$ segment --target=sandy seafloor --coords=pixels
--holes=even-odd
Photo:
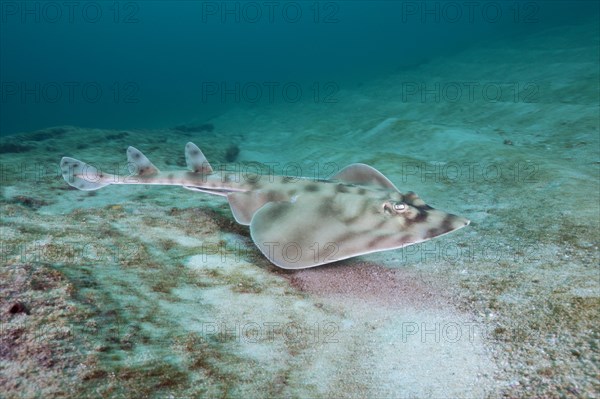
[[[185,132],[170,130],[105,130],[65,126],[2,139],[0,311],[0,397],[7,398],[155,397],[160,398],[223,397],[439,398],[458,397],[598,397],[600,304],[599,237],[599,83],[598,25],[556,28],[520,39],[492,42],[372,81],[336,92],[337,103],[301,103],[238,109],[204,122],[214,125],[213,132]],[[415,191],[432,206],[472,219],[470,227],[421,245],[364,256],[309,270],[285,271],[272,266],[252,244],[247,227],[236,225],[225,200],[175,187],[112,186],[90,194],[69,188],[61,178],[56,164],[66,154],[106,168],[124,163],[127,145],[137,146],[162,170],[184,168],[183,145],[193,140],[214,164],[224,163],[228,147],[239,147],[238,165],[248,161],[274,162],[299,166],[311,177],[318,163],[321,177],[327,177],[331,161],[339,167],[361,161],[381,170],[404,191]],[[507,90],[499,101],[485,99],[480,88],[456,101],[401,97],[407,82],[500,84]],[[507,88],[519,84],[518,97]]]

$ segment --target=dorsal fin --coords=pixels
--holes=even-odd
[[[144,176],[148,176],[153,175],[159,173],[159,169],[149,161],[149,160],[141,151],[131,146],[127,150],[127,159],[130,164],[129,168],[132,175]]]
[[[365,164],[357,163],[346,166],[331,178],[331,180],[338,180],[345,183],[363,185],[377,186],[398,191],[394,184],[380,172],[372,167]]]
[[[210,174],[213,173],[213,169],[200,149],[192,142],[188,142],[185,147],[185,157],[188,168],[193,172],[196,173]]]

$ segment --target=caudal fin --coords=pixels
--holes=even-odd
[[[83,191],[90,191],[99,189],[110,184],[115,176],[98,171],[98,169],[93,166],[73,158],[67,157],[62,157],[60,164],[63,178],[69,185]]]

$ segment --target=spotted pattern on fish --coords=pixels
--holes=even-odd
[[[319,186],[316,184],[312,183],[304,186],[304,190],[308,192],[315,192],[319,191]]]
[[[95,190],[113,184],[175,185],[200,192],[226,197],[237,222],[250,226],[250,234],[257,247],[275,265],[289,270],[316,266],[374,252],[399,248],[428,240],[461,228],[469,224],[467,219],[432,208],[413,192],[402,193],[381,173],[368,165],[354,164],[343,169],[330,179],[313,179],[290,176],[246,176],[234,173],[215,173],[199,148],[192,143],[186,143],[185,156],[189,171],[177,171],[161,172],[135,147],[127,148],[127,158],[133,167],[131,176],[120,176],[101,172],[92,166],[65,156],[60,164],[63,177],[68,184],[82,190]]]
[[[349,188],[346,185],[339,183],[335,185],[335,191],[339,193],[347,193],[349,192]]]

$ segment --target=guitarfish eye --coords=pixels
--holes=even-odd
[[[393,208],[396,212],[400,213],[406,211],[407,209],[407,207],[405,203],[398,202],[400,203],[395,203],[393,204]]]
[[[384,212],[391,215],[403,213],[409,209],[407,205],[405,203],[401,202],[385,202],[383,206],[384,210]]]

